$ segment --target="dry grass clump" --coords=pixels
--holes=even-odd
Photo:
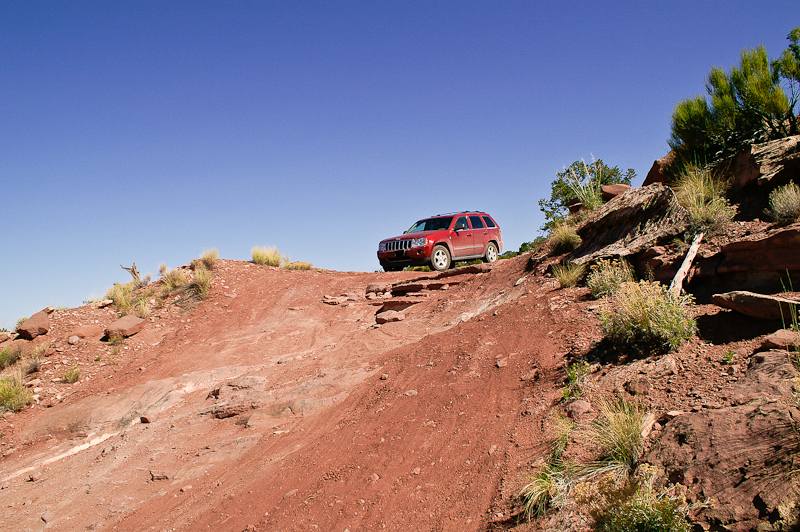
[[[16,412],[20,410],[30,403],[33,399],[28,389],[24,384],[22,371],[19,368],[10,375],[0,378],[0,409],[8,411]]]
[[[623,259],[613,259],[611,260],[602,260],[598,263],[591,266],[591,270],[588,275],[586,285],[590,289],[592,296],[598,299],[603,297],[616,295],[623,283],[628,282],[637,281],[633,269],[627,261]]]
[[[266,265],[276,267],[280,267],[283,263],[285,259],[277,247],[278,246],[268,247],[264,247],[254,246],[251,250],[252,259],[255,264]]]
[[[216,262],[218,258],[218,251],[216,247],[211,249],[203,251],[200,257],[200,261],[207,270],[213,270],[215,266]]]
[[[562,389],[562,396],[564,400],[580,397],[586,389],[586,377],[591,373],[591,366],[585,360],[580,362],[576,362],[568,366],[566,370],[566,376],[565,385]]]
[[[676,349],[695,334],[696,324],[690,313],[690,308],[693,303],[691,298],[687,296],[674,297],[669,294],[667,288],[655,282],[640,281],[623,283],[613,301],[612,309],[603,311],[600,316],[606,338],[619,348],[629,349],[641,353],[662,353]]]
[[[585,265],[580,265],[570,262],[553,265],[552,270],[553,274],[559,282],[562,287],[571,287],[576,286],[583,276],[585,272]]]
[[[208,298],[210,294],[212,275],[211,271],[200,265],[195,271],[195,277],[193,283],[190,285],[191,289],[199,298],[204,299]]]
[[[686,518],[688,506],[684,498],[673,493],[668,489],[658,489],[654,487],[655,473],[644,472],[645,478],[626,484],[620,488],[609,482],[601,483],[598,495],[592,502],[594,507],[591,513],[593,520],[593,531],[598,532],[690,532],[692,528]]]
[[[565,222],[554,227],[548,238],[553,253],[558,254],[568,252],[577,248],[581,244],[581,239],[574,226]]]
[[[620,482],[631,476],[638,463],[644,444],[643,431],[649,415],[645,408],[622,398],[614,401],[606,399],[601,401],[598,410],[600,414],[592,423],[587,433],[588,441],[598,449],[599,459],[584,466],[584,476],[588,478],[605,477],[610,476]]]
[[[690,226],[694,233],[704,232],[716,233],[727,223],[733,219],[737,211],[735,206],[731,206],[726,197],[728,185],[725,181],[715,176],[707,169],[691,166],[686,171],[678,180],[676,187],[676,196],[678,203],[688,211],[690,218]]]
[[[287,262],[284,267],[284,269],[291,270],[311,270],[313,266],[311,263],[299,261],[293,262]]]
[[[133,282],[123,284],[115,283],[106,293],[105,298],[112,300],[117,311],[123,316],[128,314],[131,312],[133,304],[132,297],[134,286]]]
[[[187,286],[190,282],[190,278],[187,272],[180,269],[169,270],[166,265],[163,263],[159,266],[159,270],[162,276],[162,281],[164,289],[168,292]]]
[[[76,382],[80,379],[81,375],[81,371],[77,366],[73,366],[73,367],[65,372],[62,376],[65,382],[72,384]]]
[[[769,198],[769,207],[766,212],[771,218],[780,224],[789,224],[800,220],[800,186],[792,182],[782,187],[777,188],[770,193]]]
[[[151,310],[148,303],[144,298],[139,298],[133,306],[135,311],[136,315],[143,319],[147,319],[151,314]]]
[[[17,345],[15,346],[8,346],[4,348],[0,351],[0,370],[4,369],[13,365],[21,358],[22,354],[22,350],[21,346]]]

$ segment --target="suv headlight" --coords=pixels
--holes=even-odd
[[[411,241],[411,247],[424,247],[426,244],[426,240],[425,236],[420,238],[416,238]]]
[[[384,242],[380,242],[379,245],[379,251],[386,251],[386,243]]]

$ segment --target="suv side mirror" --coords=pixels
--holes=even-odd
[[[459,231],[468,229],[465,223],[461,222],[462,223],[457,223],[454,228],[454,231]]]

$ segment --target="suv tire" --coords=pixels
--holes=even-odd
[[[498,257],[498,250],[496,244],[493,242],[489,242],[487,246],[486,253],[484,258],[484,262],[491,263],[496,261]]]
[[[436,245],[433,249],[431,256],[431,268],[437,271],[444,271],[449,269],[451,265],[451,258],[450,253],[446,246],[440,245]]]

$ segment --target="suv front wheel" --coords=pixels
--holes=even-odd
[[[442,245],[437,245],[432,249],[431,264],[433,269],[439,271],[444,271],[449,269],[451,264],[451,257],[448,249]]]

